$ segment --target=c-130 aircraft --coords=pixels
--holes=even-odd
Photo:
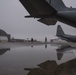
[[[65,6],[65,5],[62,0],[20,0],[20,1],[24,7],[29,13],[31,15],[28,16],[24,16],[28,18],[28,17],[39,18],[39,20],[38,21],[43,23],[49,26],[50,25],[55,25],[57,22],[58,21],[62,22],[71,26],[76,27],[76,8],[74,8],[70,7],[70,8]]]
[[[75,42],[76,44],[76,35],[73,35],[65,34],[61,26],[59,24],[57,27],[57,31],[56,36],[63,40],[65,40],[69,42]]]

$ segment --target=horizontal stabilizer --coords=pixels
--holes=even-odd
[[[57,21],[57,20],[49,18],[42,18],[38,20],[38,21],[43,23],[49,26],[50,25],[55,25]]]
[[[34,17],[35,16],[41,15],[45,16],[43,15],[53,15],[56,11],[51,5],[44,0],[20,0],[20,1],[27,11],[28,11],[30,15]],[[41,16],[39,16],[39,17],[40,17]]]

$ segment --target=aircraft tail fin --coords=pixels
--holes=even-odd
[[[56,36],[60,36],[60,37],[66,34],[64,32],[60,25],[57,26],[57,31]]]
[[[64,10],[67,8],[62,0],[46,0],[49,4],[53,6],[53,8],[54,8],[59,11]]]

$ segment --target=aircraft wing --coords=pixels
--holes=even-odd
[[[49,26],[50,25],[55,25],[57,21],[57,20],[50,18],[42,18],[38,20],[38,21],[43,23]]]
[[[48,15],[49,16],[50,15],[55,13],[56,11],[53,7],[48,4],[50,3],[48,3],[44,0],[20,0],[20,1],[25,8],[29,13],[30,15],[34,17],[37,16],[42,16]],[[46,17],[47,17],[47,16],[46,16]]]
[[[50,19],[46,19],[49,17],[53,17],[53,16],[56,12],[56,10],[45,0],[20,0],[20,1],[26,10],[29,12],[30,16],[24,16],[27,17],[31,17],[38,18],[42,18],[37,21],[41,22],[47,24],[48,25],[57,23],[56,22],[56,20],[52,19],[48,18]]]

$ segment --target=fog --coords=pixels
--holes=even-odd
[[[40,40],[44,40],[45,36],[46,37],[50,40],[51,38],[55,38],[57,25],[61,25],[65,33],[76,35],[76,29],[65,24],[58,22],[57,23],[55,26],[46,26],[46,25],[41,23],[36,20],[38,19],[30,18],[24,18],[25,15],[29,15],[29,14],[22,5],[19,1],[20,0],[0,0],[0,28],[7,32],[9,35],[10,33],[12,37],[19,38],[25,38],[23,39],[30,38],[34,38]],[[76,1],[74,0],[69,0],[71,1],[67,0],[63,0],[66,6],[68,7],[73,6],[71,7],[76,7]]]

